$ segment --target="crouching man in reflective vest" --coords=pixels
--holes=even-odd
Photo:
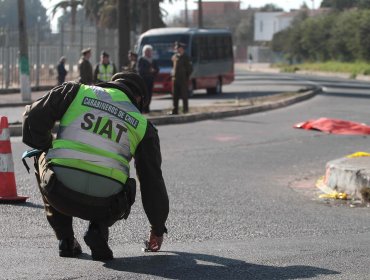
[[[165,226],[169,210],[169,202],[161,168],[161,154],[157,129],[140,113],[145,104],[146,86],[141,77],[133,72],[123,72],[113,75],[112,81],[96,86],[90,86],[73,82],[68,82],[54,88],[39,100],[26,107],[23,123],[23,142],[29,146],[43,151],[36,165],[36,176],[45,206],[47,219],[54,231],[59,242],[59,256],[64,257],[76,257],[82,253],[81,247],[75,237],[71,221],[75,217],[90,221],[83,240],[90,247],[93,260],[113,260],[113,254],[108,244],[108,228],[121,219],[129,216],[131,205],[135,202],[136,185],[135,180],[130,177],[130,160],[134,157],[137,176],[139,180],[143,206],[151,227],[147,249],[151,251],[159,251],[163,240],[163,234],[168,231]],[[51,131],[57,121],[61,122],[57,135],[54,140]]]

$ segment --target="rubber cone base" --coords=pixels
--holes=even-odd
[[[17,196],[15,197],[0,197],[0,204],[4,204],[17,203],[22,203],[26,201],[29,197]]]

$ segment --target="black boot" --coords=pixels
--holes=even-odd
[[[80,245],[77,240],[73,237],[73,239],[71,238],[66,238],[59,241],[59,256],[62,257],[69,257],[71,258],[79,256],[82,252],[81,246]]]
[[[112,260],[113,258],[113,253],[111,249],[109,248],[108,243],[108,230],[109,229],[100,227],[98,224],[92,222],[91,221],[88,229],[84,236],[85,243],[88,245],[91,250],[91,253],[93,260]]]

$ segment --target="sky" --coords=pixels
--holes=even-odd
[[[310,9],[314,6],[315,9],[321,5],[322,0],[240,0],[241,5],[241,9],[245,9],[249,7],[255,8],[262,7],[267,4],[274,4],[282,8],[286,11],[288,11],[291,9],[297,9],[301,6],[303,2],[307,2],[306,3]],[[173,14],[178,12],[185,7],[185,0],[177,0],[174,5],[169,4],[166,0],[163,7]],[[197,1],[193,0],[188,0],[188,9],[197,9]],[[224,0],[211,0],[214,1],[226,1]],[[176,12],[176,8],[173,7],[178,7]],[[238,1],[236,0],[230,0],[233,1]],[[207,2],[207,0],[202,1]]]
[[[284,9],[284,11],[288,11],[292,9],[297,9],[305,2],[309,8],[318,8],[321,4],[322,0],[240,0],[241,5],[241,9],[245,9],[249,7],[256,8],[262,7],[268,4],[274,4],[279,7]],[[185,9],[185,0],[178,0],[174,1],[173,0],[174,4],[170,4],[168,0],[165,0],[162,6],[169,14],[165,21],[170,19],[175,16],[179,15],[180,11]],[[61,0],[41,0],[41,2],[50,12],[50,8]],[[197,9],[197,0],[188,0],[187,3],[189,10]],[[55,30],[57,21],[59,14],[57,13],[51,22],[52,22],[52,29]],[[207,2],[207,0],[202,1]],[[217,1],[219,0],[212,0]]]

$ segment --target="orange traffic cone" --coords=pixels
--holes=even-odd
[[[29,197],[17,196],[15,177],[14,172],[14,165],[12,157],[9,126],[7,117],[0,116],[0,174],[0,203],[8,202],[9,203],[23,202]]]

